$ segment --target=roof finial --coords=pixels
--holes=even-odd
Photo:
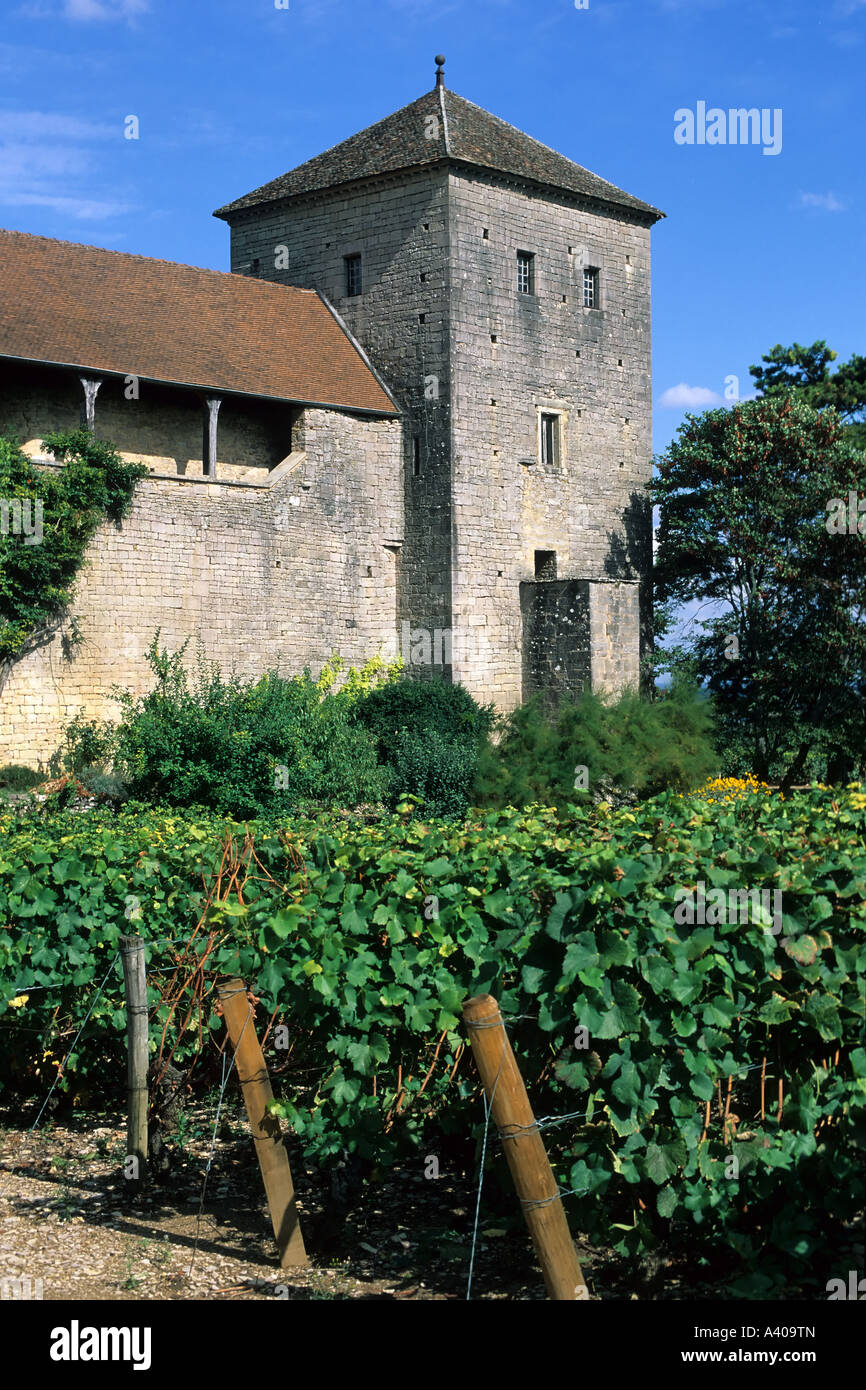
[[[444,87],[444,81],[443,66],[446,60],[444,55],[438,53],[435,57],[435,61],[437,65],[436,74],[436,87]]]

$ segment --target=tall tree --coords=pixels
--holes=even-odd
[[[866,356],[854,354],[832,374],[829,367],[839,357],[822,339],[809,346],[794,343],[787,348],[778,343],[760,361],[766,365],[752,365],[749,370],[760,393],[765,396],[775,396],[794,391],[809,404],[819,409],[830,407],[838,412],[846,427],[849,441],[862,450],[866,450]]]
[[[838,766],[862,760],[866,719],[866,510],[857,514],[858,494],[866,501],[866,460],[853,446],[835,409],[818,410],[788,390],[687,418],[660,461],[651,493],[662,510],[655,564],[656,594],[668,606],[701,598],[717,612],[698,624],[698,635],[677,650],[678,661],[706,684],[715,702],[717,722],[725,740],[745,742],[754,772],[763,779],[795,784],[816,749]],[[854,492],[853,533],[847,510]]]

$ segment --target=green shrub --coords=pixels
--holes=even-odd
[[[116,727],[104,721],[85,719],[82,707],[65,729],[63,743],[59,751],[52,760],[53,770],[57,773],[70,772],[78,776],[84,769],[109,763],[114,755],[117,740]]]
[[[158,632],[147,655],[158,681],[154,690],[140,698],[118,693],[123,713],[116,734],[116,768],[133,798],[175,806],[200,806],[242,817],[291,809],[308,802],[349,806],[381,800],[386,782],[368,732],[351,720],[351,704],[337,695],[322,694],[308,672],[290,680],[270,672],[253,683],[223,678],[217,669],[200,662],[195,687],[191,691],[182,662],[185,649],[173,654],[158,649]]]
[[[492,806],[543,804],[563,809],[584,799],[607,799],[616,804],[655,795],[665,790],[683,790],[699,785],[715,771],[717,760],[712,740],[712,706],[692,688],[680,682],[652,703],[629,691],[614,700],[584,693],[576,702],[565,698],[551,714],[537,696],[502,720],[499,744],[488,743],[482,751],[472,798],[478,805]]]
[[[477,755],[474,745],[465,741],[450,741],[432,728],[419,733],[399,730],[394,737],[391,755],[388,800],[394,806],[406,795],[417,797],[423,802],[423,814],[441,817],[458,817],[465,814],[477,766]]]
[[[80,780],[86,791],[97,797],[105,798],[111,801],[120,802],[125,801],[128,797],[128,791],[125,784],[120,776],[100,766],[92,766],[81,769]]]
[[[402,729],[416,734],[434,732],[451,742],[477,743],[490,733],[495,717],[493,705],[480,706],[462,685],[436,680],[426,682],[404,679],[390,682],[372,691],[356,706],[356,717],[371,732],[377,743],[380,758],[389,760],[395,735]]]
[[[26,791],[39,784],[44,778],[42,774],[25,765],[10,764],[0,767],[0,788],[12,791]]]
[[[355,705],[354,716],[368,730],[375,741],[379,760],[388,770],[388,802],[393,807],[406,794],[422,798],[424,815],[459,816],[465,813],[475,775],[479,748],[489,735],[495,721],[494,705],[480,706],[463,686],[438,680],[426,682],[401,679],[380,686]]]
[[[337,653],[333,653],[323,666],[315,686],[322,695],[333,693],[348,705],[354,706],[380,686],[400,680],[402,675],[403,663],[400,657],[388,663],[379,653],[366,661],[361,668],[352,667]],[[341,676],[345,678],[338,687],[337,682]]]
[[[852,780],[866,777],[866,746],[856,735],[850,736],[844,726],[839,725],[830,730],[817,734],[812,749],[804,758],[798,784],[819,783],[848,785]],[[747,777],[755,774],[756,763],[753,743],[748,730],[738,718],[724,713],[717,715],[715,733],[720,775],[724,777]],[[778,785],[797,754],[798,736],[796,727],[792,726],[788,741],[779,740],[777,756],[771,761],[768,775],[771,783]]]

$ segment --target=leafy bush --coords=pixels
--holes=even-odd
[[[799,784],[815,782],[848,784],[853,780],[866,777],[866,743],[851,736],[846,745],[846,730],[840,725],[828,731],[816,734],[812,748],[800,761]],[[752,776],[756,763],[752,739],[740,721],[727,713],[716,714],[715,736],[720,772],[727,776]],[[796,726],[792,724],[789,738],[778,737],[778,757],[770,764],[768,774],[778,784],[797,755],[799,738]]]
[[[147,940],[151,985],[170,979],[183,949],[167,943],[203,923],[191,953],[208,956],[207,971],[242,975],[261,999],[260,1019],[287,1023],[292,1051],[281,1107],[310,1157],[326,1160],[347,1148],[386,1163],[398,1153],[482,1121],[475,1074],[459,1018],[463,999],[489,990],[499,1000],[537,1114],[570,1115],[545,1136],[576,1228],[631,1259],[664,1243],[716,1264],[738,1293],[770,1297],[790,1282],[820,1292],[836,1268],[845,1228],[862,1208],[866,1099],[862,972],[866,910],[866,789],[814,790],[784,799],[744,787],[730,804],[668,793],[625,811],[587,807],[566,818],[544,813],[488,813],[462,825],[386,819],[370,826],[328,816],[296,823],[289,834],[254,826],[254,844],[214,817],[132,811],[110,817],[65,815],[40,823],[0,816],[0,982],[4,1077],[42,1096],[90,1007],[86,1044],[73,1053],[59,1090],[114,1077],[122,1105],[125,1018],[119,964],[95,1001],[134,903],[136,928]],[[677,893],[700,882],[722,889],[771,885],[783,893],[780,933],[772,934],[757,908],[746,921],[690,925],[676,914]],[[190,1063],[200,1046],[196,1027],[175,1031],[177,1065]],[[215,1068],[223,1025],[205,1009],[204,1036]],[[169,1020],[165,1004],[156,1007],[154,1034]]]
[[[44,778],[42,774],[25,765],[12,764],[0,767],[0,788],[12,791],[26,791],[39,784]]]
[[[393,807],[407,794],[423,798],[425,814],[459,816],[466,812],[477,763],[478,749],[494,727],[494,705],[480,706],[463,686],[438,680],[425,682],[402,679],[378,687],[355,706],[355,717],[375,738],[379,759],[388,769],[388,800]]]
[[[394,737],[390,756],[389,801],[395,805],[407,795],[419,798],[423,805],[423,813],[441,817],[463,816],[466,812],[477,765],[477,755],[473,745],[465,741],[450,741],[432,728],[419,733],[400,730]]]
[[[110,801],[119,802],[125,801],[128,797],[128,789],[120,776],[99,766],[90,766],[82,769],[79,777],[84,789],[94,796],[104,798]]]
[[[551,714],[536,697],[503,719],[500,742],[483,748],[473,795],[476,804],[491,806],[542,804],[564,808],[585,798],[608,799],[616,803],[654,795],[668,789],[681,790],[696,786],[715,770],[717,760],[711,739],[712,719],[709,702],[699,699],[693,688],[679,682],[668,692],[652,703],[629,691],[614,701],[587,692],[576,701],[563,700]],[[575,774],[580,767],[587,768],[586,776]]]
[[[117,732],[113,725],[96,719],[86,720],[83,707],[66,727],[62,747],[52,759],[52,768],[56,773],[69,772],[79,776],[85,768],[102,767],[111,762],[116,750]]]
[[[337,695],[322,694],[308,672],[289,681],[272,672],[252,683],[223,679],[218,670],[200,661],[195,689],[190,690],[183,662],[185,647],[175,654],[159,650],[157,633],[147,655],[157,678],[156,688],[141,698],[118,692],[123,714],[116,732],[115,767],[135,799],[175,806],[200,806],[242,817],[294,808],[306,802],[351,806],[382,799],[385,779],[369,735],[350,719],[351,702]]]
[[[453,742],[477,743],[488,735],[494,723],[494,705],[480,706],[462,685],[446,683],[442,680],[422,681],[403,679],[388,683],[374,690],[357,706],[356,715],[377,741],[380,757],[388,759],[394,737],[401,729],[418,734],[432,731]]]
[[[400,657],[388,663],[378,654],[367,660],[361,668],[350,667],[336,651],[324,665],[316,682],[317,688],[322,695],[333,693],[350,706],[355,706],[375,689],[402,679],[403,663]],[[342,682],[336,685],[342,676]]]

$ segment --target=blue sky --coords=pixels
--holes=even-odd
[[[585,10],[561,0],[287,0],[143,0],[5,0],[0,47],[0,226],[222,269],[228,268],[228,228],[211,217],[212,209],[296,165],[413,99],[433,85],[434,53],[446,53],[446,82],[455,90],[669,214],[653,233],[655,449],[666,446],[687,408],[702,409],[724,396],[726,378],[737,375],[741,394],[750,394],[748,367],[776,342],[827,340],[843,359],[864,345],[863,72],[866,61],[866,0],[589,0]],[[754,107],[782,112],[780,152],[764,155],[762,145],[677,144],[674,113],[702,102],[710,108]],[[139,139],[123,137],[129,115],[138,117]]]

